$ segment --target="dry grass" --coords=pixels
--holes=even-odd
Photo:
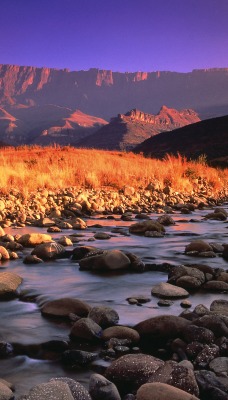
[[[216,193],[227,187],[228,177],[228,170],[220,170],[208,167],[202,158],[199,162],[187,162],[185,158],[168,156],[162,161],[146,158],[141,155],[136,155],[132,153],[126,153],[109,151],[78,149],[67,147],[61,148],[57,146],[43,148],[35,146],[33,147],[7,148],[0,150],[0,192],[7,193],[12,189],[16,189],[24,193],[29,193],[41,188],[54,188],[59,189],[73,186],[94,188],[107,187],[111,187],[119,189],[126,185],[144,188],[151,182],[158,181],[162,189],[167,184],[172,186],[175,191],[190,193],[198,177],[205,178]]]

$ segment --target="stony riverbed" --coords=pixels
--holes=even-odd
[[[164,399],[228,399],[228,241],[227,208],[225,192],[217,200],[207,193],[205,187],[191,195],[181,195],[168,189],[160,191],[153,188],[138,192],[129,187],[119,191],[101,191],[68,189],[56,192],[44,190],[28,197],[15,192],[1,197],[0,204],[0,217],[1,221],[0,240],[1,267],[0,274],[0,313],[1,317],[0,336],[0,379],[0,399],[36,400],[41,399],[143,400]]]

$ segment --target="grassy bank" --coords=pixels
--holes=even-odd
[[[132,153],[127,153],[108,151],[77,149],[69,147],[48,147],[44,148],[40,147],[21,147],[19,148],[5,148],[0,151],[0,191],[5,194],[12,189],[16,189],[24,193],[29,193],[39,188],[63,188],[72,186],[93,188],[108,187],[119,189],[126,185],[144,188],[151,182],[156,182],[161,188],[167,185],[171,186],[175,191],[190,193],[199,182],[205,179],[215,194],[228,187],[228,169],[224,170],[215,169],[207,166],[203,157],[197,162],[187,162],[184,158],[168,156],[162,161],[146,158],[141,155],[136,155]]]

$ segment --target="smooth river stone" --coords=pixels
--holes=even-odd
[[[174,298],[180,298],[187,297],[190,295],[189,294],[185,289],[172,285],[171,284],[162,282],[154,286],[151,291],[151,294],[157,297],[173,299]]]
[[[169,385],[164,383],[159,383],[155,382],[157,383],[147,383],[141,386],[137,392],[136,399],[137,400],[191,400],[199,400],[198,398],[182,390]]]
[[[2,297],[2,299],[13,296],[12,297],[16,295],[16,292],[23,279],[20,276],[15,274],[11,272],[1,272],[0,275],[0,300]]]

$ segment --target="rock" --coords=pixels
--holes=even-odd
[[[186,300],[183,300],[180,304],[182,308],[189,308],[193,305],[192,304],[189,300],[184,299]]]
[[[4,384],[5,385],[10,389],[13,391],[15,390],[15,388],[13,384],[12,383],[0,378],[0,383]]]
[[[215,335],[217,337],[224,336],[228,336],[228,328],[222,318],[222,317],[215,315],[205,315],[201,317],[194,321],[194,325],[201,326],[211,330]]]
[[[117,386],[120,391],[124,390],[125,393],[128,393],[132,390],[138,389],[143,383],[147,382],[149,378],[158,368],[164,364],[163,361],[152,356],[147,355],[143,354],[130,354],[122,356],[113,362],[106,370],[105,374],[106,378],[111,380]]]
[[[5,208],[5,202],[2,200],[0,200],[0,211],[3,211]]]
[[[87,228],[87,225],[85,221],[80,218],[75,218],[77,219],[72,220],[72,228],[75,230],[83,230]]]
[[[222,212],[217,211],[217,212],[206,214],[204,218],[207,219],[216,220],[225,221],[227,218],[227,216]]]
[[[96,306],[91,309],[88,315],[89,319],[90,318],[103,328],[107,328],[114,325],[118,323],[119,319],[119,315],[118,314],[115,310],[110,307],[100,306],[101,307]]]
[[[162,282],[152,287],[151,294],[158,297],[165,298],[169,298],[171,299],[176,298],[180,298],[187,297],[190,295],[189,294],[186,290],[167,283]]]
[[[62,382],[67,384],[70,389],[72,395],[74,400],[91,400],[91,398],[88,391],[87,391],[83,385],[73,379],[65,377],[61,377],[57,378],[53,378],[49,381],[52,382]],[[65,398],[62,399],[65,400]]]
[[[149,237],[160,238],[164,237],[164,234],[161,233],[156,231],[146,231],[144,234],[145,237]]]
[[[164,307],[168,307],[172,305],[173,303],[174,302],[170,300],[160,299],[157,303],[159,306]]]
[[[52,381],[54,382],[48,381],[50,382],[39,384],[31,389],[28,395],[24,398],[27,400],[64,400],[74,400],[74,398],[69,387],[66,382],[58,381]]]
[[[103,240],[107,240],[111,238],[112,237],[108,234],[104,232],[97,232],[94,236],[95,239]]]
[[[63,246],[73,246],[73,244],[70,238],[66,236],[62,236],[58,241],[58,245],[59,244]]]
[[[143,321],[137,324],[133,329],[137,330],[142,340],[149,339],[147,340],[152,341],[158,339],[168,339],[177,337],[181,337],[183,329],[191,322],[183,318],[171,315],[160,315],[162,316],[153,317]]]
[[[228,376],[228,357],[216,357],[218,358],[214,358],[209,364],[209,368],[218,376]]]
[[[224,249],[222,255],[222,257],[226,260],[228,260],[228,244],[224,244],[226,245],[223,245]]]
[[[184,289],[192,290],[200,288],[202,284],[200,280],[198,278],[186,275],[177,279],[176,284],[178,286]]]
[[[55,221],[53,219],[46,217],[44,217],[37,221],[36,225],[42,227],[46,227],[46,228],[55,226]]]
[[[176,283],[178,279],[183,277],[188,276],[192,278],[196,278],[199,282],[200,285],[205,282],[205,277],[204,272],[200,271],[198,268],[194,267],[187,266],[183,265],[179,265],[181,266],[173,267],[168,276],[169,279],[168,280],[169,283]]]
[[[100,250],[95,247],[91,246],[81,246],[73,249],[72,254],[72,260],[80,260],[84,258],[87,254]]]
[[[2,258],[0,258],[2,261],[9,260],[10,258],[10,256],[8,251],[5,247],[1,246],[0,247],[0,257]]]
[[[203,349],[197,356],[194,363],[196,366],[198,370],[198,368],[202,369],[205,369],[211,361],[215,358],[219,356],[219,347],[215,345],[211,344],[209,347],[209,345],[205,345]]]
[[[215,338],[215,337],[214,333],[210,330],[206,328],[194,325],[191,325],[184,328],[182,333],[183,337],[184,340],[188,343],[196,341],[202,343],[204,343],[209,344],[214,342]]]
[[[122,252],[119,250],[110,250],[106,251],[101,254],[85,258],[79,261],[80,269],[83,270],[103,271],[114,270],[119,270],[128,268],[130,265],[130,261],[128,257]]]
[[[70,334],[71,337],[80,339],[95,340],[100,339],[102,335],[102,328],[95,322],[92,319],[88,318],[81,318],[80,320],[76,321],[72,327]]]
[[[19,286],[22,282],[22,278],[18,275],[15,274],[11,272],[0,272],[0,299],[6,299],[14,297],[17,295],[17,290]]]
[[[217,292],[228,292],[228,283],[227,283],[223,281],[218,281],[213,280],[206,282],[202,287],[203,289],[208,290],[214,291]]]
[[[41,309],[41,313],[46,316],[55,317],[69,317],[69,314],[72,313],[77,315],[81,317],[87,316],[91,308],[88,304],[78,299],[68,298],[60,298],[62,299],[53,300],[48,302],[43,305]]]
[[[65,252],[65,248],[61,244],[54,242],[49,242],[47,243],[43,243],[39,245],[36,246],[31,253],[33,255],[34,255],[43,260],[47,260],[54,259],[61,257]]]
[[[103,376],[99,374],[93,374],[90,376],[89,387],[89,392],[93,400],[121,400],[121,398],[117,388],[115,385]]]
[[[154,382],[156,383],[147,383],[141,386],[137,392],[136,399],[137,400],[197,400],[198,398],[182,390],[169,385],[164,383],[160,383]]]
[[[160,368],[149,378],[148,383],[155,382],[167,383],[168,384],[175,387],[199,397],[199,390],[194,374],[193,370],[185,367],[179,364],[169,362],[167,363],[168,367],[164,372],[163,370],[164,366]]]
[[[167,215],[161,215],[163,216],[159,216],[157,219],[157,222],[165,226],[175,225],[175,222],[171,216]]]
[[[10,357],[8,356],[12,356],[13,352],[13,347],[10,343],[2,341],[0,341],[0,359]]]
[[[217,299],[213,301],[210,306],[210,311],[217,312],[219,314],[223,314],[228,315],[228,300],[222,299]]]
[[[226,400],[227,398],[227,393],[224,393],[228,390],[227,389],[220,381],[213,371],[202,370],[200,371],[195,371],[195,375],[200,391],[204,397],[209,399],[216,400]],[[216,389],[216,391],[213,390]],[[223,396],[225,395],[226,397]]]
[[[5,384],[1,382],[0,383],[0,400],[10,400],[14,399],[14,395],[11,389]]]
[[[26,255],[24,259],[23,258],[23,263],[26,264],[34,264],[43,263],[43,260],[42,259],[37,257],[38,256],[34,255],[29,254],[31,255]]]
[[[139,342],[140,338],[140,337],[137,331],[131,328],[124,326],[114,326],[109,328],[108,328],[103,331],[102,336],[101,335],[102,340],[107,341],[111,339],[112,338],[124,339],[128,339],[131,343],[135,343]]]
[[[64,365],[74,367],[85,366],[89,364],[97,358],[97,354],[85,351],[79,350],[67,350],[62,354],[62,358],[61,359]]]
[[[150,220],[146,220],[148,221],[145,221],[133,224],[129,227],[129,232],[134,234],[141,235],[145,234],[145,232],[152,231],[156,231],[160,233],[165,232],[165,229],[163,225],[156,221]]]
[[[25,234],[21,236],[18,240],[18,243],[22,244],[25,247],[34,247],[37,245],[42,244],[40,243],[50,242],[52,241],[52,237],[50,235],[38,233],[33,233],[29,234]]]
[[[217,278],[217,281],[220,281],[228,283],[228,273],[226,272],[221,272]]]
[[[73,227],[70,223],[65,221],[60,221],[62,222],[59,222],[57,226],[61,229],[72,229]]]
[[[193,252],[197,252],[198,253],[212,251],[212,247],[206,242],[202,240],[195,240],[190,243],[190,244],[186,246],[185,251],[186,254]]]

